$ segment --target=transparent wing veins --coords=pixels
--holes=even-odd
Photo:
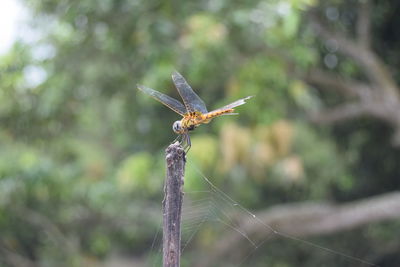
[[[186,81],[181,74],[175,71],[174,71],[172,75],[172,78],[175,85],[185,105],[188,112],[193,112],[198,111],[204,114],[208,112],[205,104],[201,98],[197,95]]]
[[[174,111],[182,116],[184,116],[187,112],[187,110],[183,104],[179,101],[169,96],[155,90],[142,85],[137,85],[137,88],[146,94],[152,97],[156,100],[160,102]]]

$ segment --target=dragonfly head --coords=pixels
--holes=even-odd
[[[183,134],[185,132],[183,128],[182,129],[181,121],[175,121],[173,124],[172,128],[175,133],[179,134]]]

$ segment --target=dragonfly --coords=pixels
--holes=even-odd
[[[181,74],[176,71],[172,72],[172,79],[179,94],[183,100],[183,104],[178,100],[153,89],[138,84],[137,88],[144,93],[152,97],[183,117],[182,119],[174,122],[172,127],[173,131],[179,136],[173,141],[179,140],[180,144],[184,146],[186,153],[191,148],[191,142],[189,132],[192,131],[200,125],[203,124],[209,123],[213,118],[224,115],[238,115],[234,111],[235,107],[245,104],[247,100],[253,96],[248,96],[209,112],[204,102],[193,90]]]

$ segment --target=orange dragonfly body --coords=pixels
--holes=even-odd
[[[238,114],[233,112],[235,107],[245,104],[247,99],[251,98],[251,96],[245,97],[218,109],[208,112],[204,103],[198,95],[193,90],[180,73],[174,72],[172,76],[173,81],[182,99],[184,104],[175,99],[150,88],[141,85],[137,85],[138,89],[147,94],[168,107],[183,117],[180,121],[175,121],[172,128],[175,133],[179,134],[178,138],[181,137],[187,148],[190,148],[191,144],[189,135],[189,131],[193,130],[201,124],[209,123],[214,118],[223,115],[236,115]]]

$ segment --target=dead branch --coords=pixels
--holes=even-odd
[[[163,267],[180,267],[181,237],[181,217],[183,198],[184,171],[185,167],[185,153],[177,141],[176,143],[170,145],[166,150],[167,174],[164,189],[163,212]]]
[[[365,115],[370,115],[370,107],[361,103],[347,103],[330,109],[326,109],[321,112],[315,112],[310,115],[310,119],[314,122],[323,124],[326,123],[332,123],[345,120],[351,119]]]
[[[359,0],[359,8],[357,24],[357,34],[358,42],[361,46],[365,46],[367,48],[371,47],[370,46],[370,23],[371,25],[370,16],[370,5],[369,0]]]
[[[364,98],[370,95],[368,92],[371,90],[368,85],[355,80],[345,79],[336,74],[327,72],[327,71],[318,68],[314,68],[309,70],[307,74],[303,76],[303,80],[312,85],[325,88],[334,90],[346,96],[351,97],[357,97]]]

